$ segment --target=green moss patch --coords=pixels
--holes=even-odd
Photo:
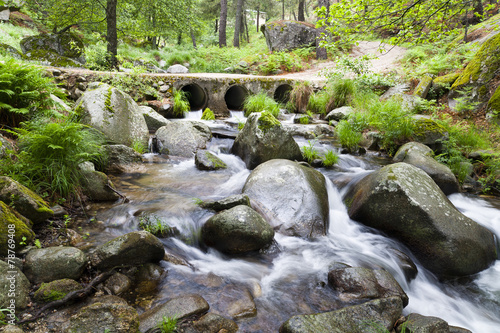
[[[281,124],[271,113],[267,111],[263,111],[260,116],[258,120],[258,125],[259,129],[265,133],[269,130],[277,126],[280,128]]]
[[[34,239],[35,235],[29,226],[30,224],[29,220],[22,216],[2,201],[0,201],[0,255],[4,256],[7,255],[8,249],[18,249],[30,243]],[[13,248],[10,247],[9,240],[14,239]],[[13,234],[12,238],[9,236]]]
[[[488,109],[494,113],[497,118],[500,114],[500,85],[496,90],[495,92],[490,99],[488,103]]]
[[[63,298],[70,292],[79,290],[82,288],[81,284],[71,279],[60,279],[62,280],[57,280],[47,283],[42,283],[39,289],[35,292],[34,297],[37,302],[42,303],[55,301]]]

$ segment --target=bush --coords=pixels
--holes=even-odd
[[[244,102],[243,108],[245,112],[245,116],[248,117],[251,113],[258,112],[267,111],[271,113],[276,118],[279,114],[280,110],[279,105],[274,99],[270,97],[264,92],[261,92],[255,95],[251,95],[247,96]]]
[[[189,102],[187,98],[187,92],[185,92],[181,90],[174,89],[173,92],[173,112],[175,116],[182,117],[188,112],[190,111],[190,106]]]
[[[331,167],[336,164],[338,163],[339,155],[334,152],[330,150],[328,150],[323,158],[323,166],[326,167]]]
[[[331,98],[330,92],[326,90],[321,91],[313,94],[309,97],[307,109],[315,113],[321,114],[325,115],[328,111],[332,111],[331,110],[327,110],[327,106],[330,102]]]
[[[286,106],[287,110],[291,112],[304,113],[306,112],[310,97],[313,93],[313,89],[311,83],[307,81],[297,82],[294,86],[290,93],[290,99]]]
[[[206,108],[203,112],[201,119],[204,120],[215,120],[215,116],[213,112],[208,108]]]
[[[103,41],[98,41],[97,43],[86,46],[85,51],[86,67],[90,69],[99,71],[111,69],[110,68],[107,58],[108,53],[107,52],[107,44]]]
[[[355,88],[354,81],[350,79],[338,79],[340,80],[335,80],[327,90],[331,93],[331,98],[327,106],[327,109],[330,110],[347,105],[351,102],[352,97],[353,97],[355,92]]]
[[[342,146],[352,152],[356,152],[358,145],[362,138],[362,133],[357,131],[351,122],[345,120],[341,120],[336,127],[336,132],[338,139]]]

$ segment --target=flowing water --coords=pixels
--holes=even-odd
[[[330,208],[329,235],[310,240],[276,234],[273,248],[266,253],[247,256],[228,256],[202,246],[199,242],[199,228],[214,213],[198,207],[196,200],[214,200],[240,193],[250,172],[239,158],[228,153],[233,141],[229,139],[213,139],[207,147],[228,165],[228,169],[209,172],[197,170],[192,159],[163,158],[151,155],[143,173],[122,175],[113,180],[130,201],[97,210],[97,219],[103,222],[107,229],[95,236],[98,243],[137,229],[140,214],[151,213],[180,231],[182,237],[162,239],[166,250],[188,262],[188,266],[161,262],[168,272],[157,293],[146,301],[138,302],[139,310],[144,310],[153,305],[184,294],[195,293],[202,295],[210,304],[212,312],[235,317],[241,332],[277,332],[281,324],[293,315],[334,310],[346,305],[327,284],[327,273],[335,263],[344,263],[352,266],[383,267],[393,275],[409,296],[410,302],[404,311],[405,315],[413,312],[443,318],[452,325],[464,327],[476,332],[500,332],[500,262],[470,279],[443,283],[417,263],[419,274],[409,283],[405,277],[398,250],[412,256],[403,245],[350,219],[341,195],[360,178],[389,161],[375,155],[360,157],[341,155],[337,170],[319,169],[326,175]],[[449,198],[460,211],[500,236],[500,210],[481,198],[455,194]],[[318,150],[337,149],[327,141],[314,142]],[[306,140],[297,139],[300,145],[310,144]]]

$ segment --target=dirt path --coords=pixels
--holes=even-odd
[[[378,73],[389,72],[398,68],[397,61],[403,57],[406,52],[406,49],[398,46],[393,46],[385,44],[381,44],[380,42],[360,41],[358,46],[354,47],[351,53],[351,56],[358,57],[365,55],[372,55],[377,58],[370,60],[371,64],[371,71]],[[320,73],[326,69],[333,69],[336,65],[334,61],[326,61],[324,62],[319,62],[311,68],[301,72],[282,75],[284,77],[297,78],[309,80],[313,81],[318,80],[324,80],[325,76]],[[380,53],[379,48],[385,48],[385,52]]]

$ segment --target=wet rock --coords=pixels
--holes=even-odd
[[[117,201],[120,197],[116,191],[113,184],[106,174],[95,170],[94,165],[90,162],[84,162],[79,165],[81,172],[82,177],[81,179],[82,191],[87,197],[93,201]]]
[[[34,300],[39,303],[45,303],[62,299],[70,292],[82,289],[82,285],[76,281],[71,279],[60,279],[62,280],[57,280],[47,283],[42,283],[39,289],[35,292],[34,296]]]
[[[91,83],[88,90],[77,100],[75,111],[81,118],[81,122],[94,128],[102,132],[112,142],[129,146],[138,142],[147,145],[149,134],[148,128],[145,120],[136,102],[130,96],[118,89],[106,84],[100,83]]]
[[[397,257],[399,261],[397,264],[403,272],[405,276],[407,282],[409,282],[416,278],[416,277],[418,273],[418,269],[416,265],[410,257],[406,254],[396,249],[390,249]]]
[[[29,244],[35,237],[35,233],[30,229],[31,222],[2,201],[0,201],[0,256],[7,256],[9,250],[17,250],[25,246],[21,243]],[[13,234],[14,243],[9,243],[9,234]]]
[[[35,224],[41,222],[45,221],[53,216],[53,212],[41,197],[16,181],[8,177],[2,176],[0,178],[0,200],[11,207],[15,207],[15,210]]]
[[[304,237],[315,237],[327,234],[329,219],[329,206],[325,178],[319,171],[295,162],[277,159],[266,162],[255,169],[247,179],[242,192],[250,198],[252,205],[271,225],[276,231],[286,235]]]
[[[152,292],[156,290],[162,279],[166,274],[165,270],[161,267],[155,264],[150,263],[146,263],[139,268],[135,275],[135,291],[139,294],[147,294]]]
[[[316,41],[316,31],[315,26],[304,22],[290,21],[272,21],[274,22],[269,22],[262,26],[261,29],[266,39],[266,43],[270,51],[288,51],[299,48],[314,46]]]
[[[334,127],[326,124],[296,125],[298,124],[282,124],[283,128],[289,133],[293,136],[301,136],[307,139],[314,139],[320,136],[329,136],[333,137],[335,135],[335,131]]]
[[[271,226],[258,213],[248,206],[242,205],[220,212],[209,219],[201,228],[201,234],[203,242],[207,245],[215,248],[222,252],[232,254],[236,254],[259,250],[270,245],[274,237],[274,232]]]
[[[106,172],[117,174],[123,173],[128,171],[133,167],[131,166],[138,163],[142,163],[142,156],[133,149],[124,145],[105,145],[104,148],[106,152],[108,159],[108,163],[106,167]]]
[[[293,120],[294,123],[297,124],[310,124],[313,122],[313,118],[308,115],[297,115]]]
[[[290,133],[283,128],[280,122],[273,117],[270,113],[264,112],[260,113],[252,113],[248,118],[243,128],[238,134],[231,149],[232,153],[242,158],[248,168],[253,169],[264,162],[275,159],[303,160],[302,156],[302,152]]]
[[[252,295],[246,287],[241,287],[231,284],[225,286],[219,293],[217,300],[213,302],[212,308],[216,308],[218,312],[231,316],[235,320],[243,318],[255,317],[257,314],[257,309]]]
[[[460,327],[453,326],[449,326],[449,333],[473,333],[473,332],[467,329]],[[403,332],[399,332],[397,333],[401,333]]]
[[[140,317],[140,326],[139,328],[141,332],[145,332],[150,329],[156,327],[162,321],[163,317],[175,318],[180,319],[196,314],[203,314],[209,310],[209,305],[201,296],[192,294],[194,295],[186,295],[172,299],[165,303],[161,304],[154,308],[143,313]]]
[[[390,297],[370,301],[362,304],[343,308],[336,311],[307,315],[300,315],[294,316],[287,320],[280,328],[279,333],[303,333],[307,332],[314,333],[335,333],[358,332],[366,332],[372,323],[384,329],[391,330],[397,320],[400,316],[403,308],[401,298],[397,297]]]
[[[130,278],[129,278],[125,275],[121,273],[117,272],[107,279],[105,283],[104,284],[105,288],[110,291],[113,295],[120,295],[126,292],[131,288],[132,284],[132,282]]]
[[[394,156],[393,161],[396,162],[402,162],[410,164],[426,172],[436,183],[443,192],[447,195],[454,193],[459,192],[459,183],[452,171],[445,165],[436,161],[433,157],[433,151],[426,145],[416,142],[409,142],[401,147]]]
[[[189,72],[189,70],[188,68],[184,66],[179,64],[175,64],[167,68],[166,72],[168,73],[177,74],[184,74]]]
[[[338,121],[349,118],[347,117],[354,112],[353,108],[349,106],[344,106],[333,110],[329,112],[325,118],[325,120],[329,121],[331,120]]]
[[[162,144],[162,148],[161,153],[163,154],[186,157],[193,157],[195,153],[198,149],[205,149],[208,141],[210,141],[212,134],[208,126],[198,121],[179,121],[175,122],[171,122],[165,126],[161,127],[155,134],[157,138]]]
[[[75,280],[79,279],[87,263],[87,256],[79,249],[72,247],[50,247],[52,248],[33,249],[29,251],[26,257],[24,266],[25,274],[32,283],[49,282],[60,279],[64,279],[66,278]]]
[[[218,333],[222,332],[227,333],[236,333],[238,330],[238,325],[232,320],[224,317],[217,314],[212,313],[208,313],[193,323],[193,328],[197,330],[198,332],[203,333]]]
[[[195,163],[196,167],[200,170],[205,170],[209,171],[211,170],[226,169],[227,165],[223,161],[208,150],[197,150],[195,156]]]
[[[123,333],[138,332],[139,326],[139,317],[137,311],[132,307],[121,302],[111,303],[98,301],[90,305],[86,306],[81,309],[74,315],[70,319],[70,323],[66,333],[79,333],[98,332]]]
[[[200,204],[202,208],[214,210],[214,211],[218,212],[232,208],[241,205],[245,205],[250,207],[250,200],[248,196],[240,194],[238,195],[234,195],[220,200],[214,201],[205,201]]]
[[[163,116],[157,112],[152,108],[148,106],[139,106],[139,109],[143,116],[146,122],[149,131],[154,131],[158,130],[158,129],[163,126],[167,126],[166,125],[171,122]]]
[[[442,319],[436,317],[428,316],[424,316],[416,313],[412,313],[406,317],[406,329],[410,332],[426,333],[443,332],[449,332],[449,327],[447,322]]]
[[[162,244],[157,238],[147,231],[137,231],[128,233],[111,240],[106,243],[99,246],[92,255],[92,265],[101,270],[104,270],[123,265],[139,265],[151,262],[158,262],[163,259],[165,252]]]
[[[389,272],[381,269],[375,270],[359,267],[349,267],[331,270],[328,274],[328,281],[331,286],[340,293],[340,298],[345,301],[349,301],[359,299],[369,299],[384,298],[394,296],[400,297],[403,303],[403,307],[408,306],[408,297],[399,284]]]
[[[430,177],[423,171],[409,164],[403,163],[396,163],[385,167],[372,173],[364,178],[348,191],[345,198],[348,208],[349,216],[353,219],[371,227],[381,230],[398,239],[410,248],[424,266],[442,278],[464,276],[476,273],[488,267],[496,258],[496,248],[493,234],[487,229],[481,226],[458,211]]]
[[[16,310],[22,310],[26,308],[29,301],[30,283],[26,276],[22,273],[20,269],[15,266],[0,260],[0,309],[14,310],[13,313],[15,315]],[[9,294],[14,290],[15,297],[10,297]],[[10,321],[9,313],[5,312],[5,314]],[[13,299],[15,302],[13,308],[12,301]]]

